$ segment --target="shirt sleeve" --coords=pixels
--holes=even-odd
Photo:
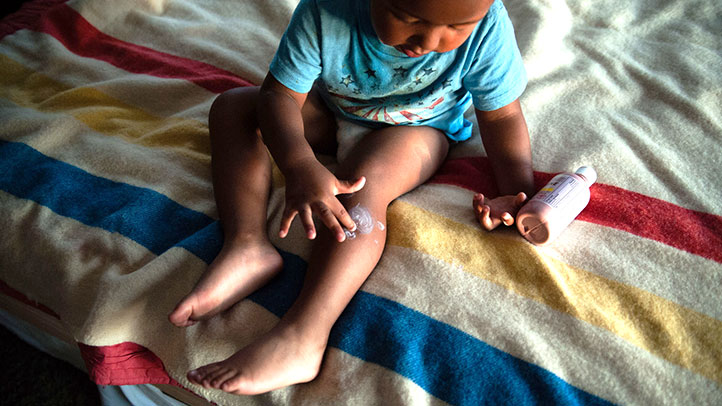
[[[297,7],[285,32],[282,37],[278,48],[270,65],[269,71],[281,84],[298,93],[307,93],[311,88],[314,82],[321,75],[321,59],[320,54],[321,32],[318,8],[315,0],[302,0]]]
[[[498,0],[489,11],[488,19],[482,22],[480,29],[480,44],[476,57],[469,71],[463,79],[463,85],[471,94],[474,107],[479,110],[486,111],[491,111],[505,106],[519,98],[526,87],[528,80],[519,49],[516,40],[513,27],[506,10]]]

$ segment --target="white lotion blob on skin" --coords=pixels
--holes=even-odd
[[[356,225],[356,229],[354,231],[344,230],[345,234],[348,239],[352,239],[356,238],[358,234],[368,234],[372,232],[375,226],[382,230],[384,229],[384,225],[379,221],[375,221],[370,212],[366,207],[365,207],[358,204],[349,210],[349,214]]]

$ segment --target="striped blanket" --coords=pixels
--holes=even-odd
[[[34,0],[0,24],[0,278],[5,291],[17,292],[56,315],[81,347],[92,379],[101,384],[174,383],[218,404],[536,404],[722,404],[722,82],[722,7],[717,0],[603,2],[506,0],[531,81],[521,101],[530,129],[538,188],[556,173],[591,164],[599,174],[589,206],[551,246],[533,247],[513,229],[482,232],[470,207],[474,192],[496,193],[479,137],[453,146],[446,164],[428,183],[394,201],[388,213],[388,245],[378,266],[336,324],[317,380],[255,397],[233,396],[189,384],[185,371],[227,357],[274,325],[294,300],[303,278],[310,247],[297,223],[288,238],[272,240],[285,260],[283,272],[264,288],[217,317],[185,329],[173,327],[165,317],[193,286],[220,248],[221,238],[210,180],[207,114],[213,99],[224,90],[261,82],[296,1],[130,0]],[[269,212],[269,228],[277,231],[283,204],[284,179],[276,170]]]

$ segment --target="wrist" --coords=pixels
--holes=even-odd
[[[307,173],[317,165],[321,165],[313,154],[309,155],[303,154],[297,154],[297,156],[290,157],[289,156],[276,162],[280,170],[287,179],[300,176],[305,173]]]
[[[515,195],[523,191],[529,198],[535,193],[534,177],[532,168],[521,167],[517,166],[500,172],[504,175],[496,178],[497,188],[500,195]]]

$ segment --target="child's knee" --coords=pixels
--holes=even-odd
[[[225,91],[215,98],[211,106],[209,114],[209,121],[222,120],[228,120],[234,117],[255,116],[256,108],[256,100],[258,92],[258,87],[249,87],[247,88],[236,88]]]
[[[228,137],[238,137],[240,133],[245,133],[241,129],[257,128],[256,107],[256,100],[258,92],[258,88],[237,88],[225,92],[216,97],[211,106],[209,113],[209,125],[211,140]],[[255,131],[253,135],[257,135],[258,131]]]

